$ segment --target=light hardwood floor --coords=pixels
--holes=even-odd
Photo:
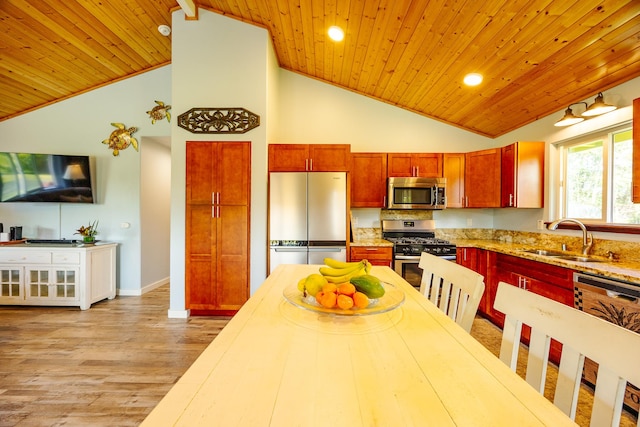
[[[165,285],[140,297],[119,297],[111,301],[101,301],[85,312],[75,308],[61,308],[0,306],[0,427],[63,426],[137,426],[160,400],[227,323],[229,317],[193,317],[187,320],[167,318],[169,286]],[[501,331],[485,319],[476,317],[471,334],[493,353],[498,355]],[[583,426],[588,425],[588,414],[590,391],[583,387],[580,408],[576,421]],[[624,413],[622,425],[635,425],[634,419]]]
[[[101,301],[85,311],[74,308],[63,308],[0,306],[0,426],[135,426],[139,424],[226,324],[228,317],[193,317],[189,319],[167,319],[170,286],[166,285],[140,297],[119,297],[111,301]]]

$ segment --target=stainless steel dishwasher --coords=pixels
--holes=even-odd
[[[574,272],[574,306],[578,309],[601,318],[640,334],[640,285],[613,278],[584,273]],[[637,412],[640,405],[640,389],[628,383],[625,393],[625,405]],[[593,385],[596,378],[597,364],[587,358],[584,367],[584,380]]]

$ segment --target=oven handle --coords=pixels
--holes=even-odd
[[[418,261],[420,260],[420,256],[411,256],[401,255],[397,255],[393,258],[396,260],[405,260]]]
[[[418,261],[420,260],[420,256],[411,256],[401,255],[397,255],[393,258],[396,260],[403,260]],[[456,260],[456,256],[454,255],[445,255],[441,256],[437,257],[440,258],[447,260]]]

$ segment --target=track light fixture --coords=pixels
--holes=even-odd
[[[563,118],[553,125],[560,127],[569,126],[581,122],[587,118],[597,116],[617,109],[617,107],[613,105],[607,104],[604,101],[603,95],[600,91],[596,97],[593,104],[589,105],[585,102],[580,102],[572,104],[566,109]],[[584,112],[579,116],[574,115],[571,107],[580,104],[584,104],[586,108]]]

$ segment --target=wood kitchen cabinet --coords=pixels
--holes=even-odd
[[[443,177],[446,178],[446,186],[447,208],[460,208],[464,207],[465,185],[465,153],[444,153],[443,158]]]
[[[479,312],[483,314],[487,317],[491,318],[491,312],[493,309],[493,301],[495,298],[495,289],[493,293],[493,298],[490,297],[490,288],[491,280],[489,267],[494,264],[495,252],[472,247],[457,247],[456,254],[456,263],[472,270],[480,274],[484,277],[485,289],[478,308]]]
[[[359,261],[366,258],[372,265],[385,266],[393,268],[392,262],[393,262],[393,246],[352,246],[350,248],[350,261]]]
[[[520,141],[501,148],[501,166],[502,170],[501,195],[501,207],[532,208],[542,208],[544,204],[544,167],[545,143],[541,141],[530,142]]]
[[[249,297],[249,223],[250,201],[250,157],[251,147],[249,142],[188,142],[186,149],[186,306],[195,314],[231,314],[238,310]]]
[[[438,178],[443,176],[443,153],[388,153],[388,158],[387,177],[436,177]]]
[[[352,153],[351,156],[350,180],[351,184],[351,208],[366,208],[377,207],[384,208],[386,199],[387,157],[387,153]]]
[[[502,281],[572,307],[574,307],[573,270],[544,263],[503,254],[497,254],[495,258],[495,272],[493,279],[496,289],[498,282]],[[556,363],[560,362],[561,346],[558,342],[552,340],[550,354],[550,359]],[[504,314],[494,311],[492,315],[492,320],[502,328],[504,324]],[[522,341],[527,345],[530,337],[530,327],[524,327],[522,333]],[[490,297],[492,306],[495,299],[495,289]]]
[[[501,206],[501,148],[490,149],[466,153],[465,158],[465,207],[484,208],[495,208]]]
[[[350,163],[350,144],[270,144],[268,148],[268,162],[269,172],[282,172],[327,171],[331,172],[344,171],[349,171]]]
[[[633,161],[632,184],[632,199],[633,203],[640,203],[640,98],[633,99],[633,128],[632,132],[633,144]]]

